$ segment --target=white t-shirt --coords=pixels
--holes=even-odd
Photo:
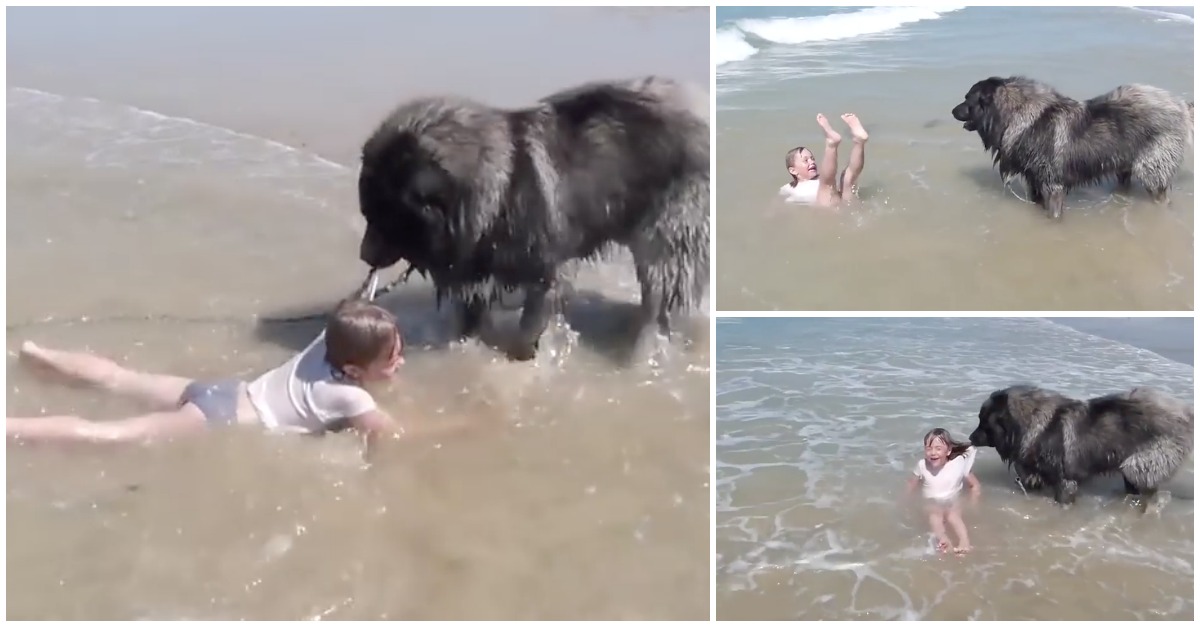
[[[820,186],[819,179],[810,179],[812,180],[800,181],[793,187],[791,184],[784,184],[780,189],[780,193],[787,201],[792,202],[807,203],[811,204],[816,202]]]
[[[976,454],[976,449],[973,445],[962,455],[946,462],[937,474],[931,473],[926,466],[926,460],[923,458],[918,461],[914,473],[921,480],[924,497],[937,500],[948,500],[958,495],[962,488],[964,480],[971,471]]]
[[[279,431],[296,431],[304,433],[320,433],[327,430],[331,422],[359,415],[374,409],[376,405],[370,393],[352,382],[339,380],[326,358],[325,332],[322,332],[309,346],[282,365],[264,374],[249,384],[248,393],[251,401],[267,429]]]

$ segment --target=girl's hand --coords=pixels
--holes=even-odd
[[[920,484],[920,479],[915,476],[910,476],[906,484],[906,490],[904,496],[910,496],[915,493]]]

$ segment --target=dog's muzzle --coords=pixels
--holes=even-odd
[[[957,106],[952,109],[952,115],[954,119],[960,122],[963,122],[963,128],[968,131],[976,131],[977,126],[971,118],[969,107],[964,103]]]
[[[389,267],[400,261],[402,254],[389,246],[383,237],[374,229],[368,226],[361,242],[359,254],[360,260],[375,270]]]

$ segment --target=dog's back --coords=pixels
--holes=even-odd
[[[1107,93],[1089,100],[1084,105],[1089,116],[1096,121],[1108,120],[1120,122],[1121,131],[1133,134],[1159,133],[1191,140],[1193,123],[1193,107],[1167,90],[1145,84],[1130,84],[1121,86]]]
[[[1188,451],[1191,451],[1194,441],[1194,406],[1186,402],[1155,388],[1145,387],[1137,387],[1129,391],[1128,398],[1145,413],[1145,418],[1166,436],[1181,443],[1186,443]]]
[[[1107,457],[1106,467],[1098,470],[1110,471],[1125,467],[1130,459],[1153,459],[1156,467],[1154,474],[1168,478],[1193,450],[1194,414],[1192,406],[1162,391],[1147,387],[1138,387],[1128,391],[1115,393],[1088,400],[1086,417],[1074,426],[1075,437],[1096,453],[1107,450],[1110,455],[1090,455],[1098,462]],[[1115,467],[1107,467],[1107,462],[1115,462]]]
[[[528,147],[544,141],[549,161],[538,172],[552,174],[556,179],[548,188],[558,189],[551,213],[562,227],[556,234],[556,262],[589,257],[616,243],[630,248],[645,292],[664,310],[688,309],[698,304],[707,288],[708,272],[710,136],[708,120],[701,112],[697,92],[682,82],[651,76],[621,81],[592,83],[547,96],[532,112],[553,125],[529,136]]]

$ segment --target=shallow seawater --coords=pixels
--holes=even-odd
[[[1055,223],[1029,201],[1023,181],[1005,186],[975,133],[968,133],[949,114],[974,82],[993,76],[1026,75],[1050,84],[1067,96],[1083,101],[1130,82],[1153,84],[1190,101],[1194,96],[1194,21],[1192,8],[1064,7],[723,7],[717,12],[716,145],[717,306],[720,310],[1155,311],[1191,311],[1193,302],[1194,162],[1185,157],[1165,206],[1155,204],[1141,188],[1125,194],[1106,182],[1070,193],[1063,222]],[[776,191],[789,180],[782,160],[797,145],[823,151],[816,115],[823,112],[846,138],[848,133],[838,114],[855,112],[870,134],[858,199],[835,211],[782,202]],[[847,167],[851,146],[842,142],[839,169]]]
[[[681,342],[658,346],[653,361],[625,361],[638,290],[627,256],[580,270],[579,297],[533,363],[512,363],[483,343],[454,344],[428,284],[416,279],[380,301],[399,317],[409,348],[399,379],[378,394],[381,406],[419,421],[465,413],[478,424],[465,434],[390,446],[374,466],[364,468],[355,439],[347,434],[316,438],[273,436],[242,429],[144,448],[7,447],[8,617],[16,619],[704,619],[709,612],[710,440],[707,318],[680,321]],[[375,89],[360,102],[363,75],[267,73],[263,83],[295,96],[319,77],[324,93],[354,99],[357,110],[303,98],[247,96],[271,90],[245,83],[245,67],[294,67],[251,45],[244,66],[225,72],[214,57],[193,57],[168,41],[160,58],[132,60],[141,39],[114,36],[85,61],[69,57],[104,37],[91,29],[77,48],[30,56],[17,60],[32,85],[8,87],[7,409],[10,415],[77,412],[100,420],[143,412],[147,407],[37,378],[14,359],[21,341],[99,352],[136,368],[196,377],[252,376],[280,363],[319,332],[316,322],[278,323],[270,318],[322,313],[362,282],[354,166],[316,155],[300,141],[287,143],[280,126],[352,156],[379,111],[406,94]],[[690,20],[702,25],[695,37],[707,42],[707,12],[695,19],[599,16],[604,28],[663,44],[664,32],[677,39]],[[159,111],[127,93],[152,94],[156,70],[194,68],[173,102],[188,108]],[[282,50],[330,45],[306,39],[320,21],[307,12],[307,21],[282,21],[272,37]],[[561,27],[583,18],[527,12],[524,19]],[[511,105],[546,87],[537,84],[505,91]],[[191,13],[209,33],[221,32],[217,13]],[[357,28],[351,12],[334,14],[330,29]],[[554,83],[570,72],[560,67],[542,78]],[[79,97],[102,82],[103,98]],[[128,33],[138,26],[102,13]],[[512,328],[512,312],[503,312],[499,327]],[[44,88],[37,77],[72,89]],[[235,131],[213,120],[238,119]],[[332,47],[353,57],[345,42]]]
[[[720,619],[917,619],[952,620],[1189,619],[1194,611],[1194,470],[1191,458],[1146,513],[1123,497],[1119,476],[1088,482],[1076,506],[1063,510],[1046,495],[1022,494],[993,450],[982,449],[974,469],[983,486],[982,499],[963,512],[975,550],[965,557],[942,556],[933,549],[924,515],[913,500],[903,498],[905,480],[921,454],[921,436],[929,429],[943,426],[962,439],[974,428],[980,404],[991,391],[1017,382],[1033,382],[1076,397],[1089,397],[1140,385],[1157,386],[1189,401],[1193,396],[1193,368],[1141,349],[1038,319],[751,319],[720,319],[717,327],[716,524],[717,612]]]

